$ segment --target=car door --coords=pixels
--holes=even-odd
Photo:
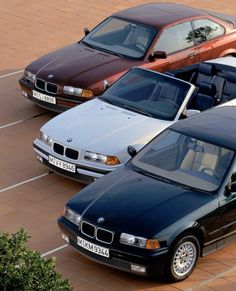
[[[233,240],[233,239],[236,240],[236,168],[235,166],[233,173],[233,174],[228,184],[232,190],[225,190],[222,194],[219,201],[221,210],[220,215],[220,228],[219,241],[217,244],[217,248],[219,248],[224,245]]]
[[[154,48],[153,52],[158,51],[164,51],[167,55],[167,59],[157,59],[148,63],[147,66],[150,69],[159,71],[161,67],[161,71],[165,70],[176,69],[199,62],[199,53],[197,48],[195,47],[193,34],[192,25],[190,21],[188,21],[171,26],[163,30],[160,35]]]
[[[209,19],[197,19],[192,22],[193,26],[194,36],[195,42],[199,51],[200,61],[204,61],[210,59],[216,58],[220,56],[224,49],[226,49],[223,45],[225,44],[224,37],[225,32],[225,28],[221,25]]]

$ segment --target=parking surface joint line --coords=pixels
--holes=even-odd
[[[16,184],[12,185],[2,189],[0,189],[0,193],[7,191],[13,188],[16,188],[17,187],[25,184],[36,180],[48,175],[52,173],[53,172],[48,172],[43,174],[32,178]]]
[[[2,75],[1,74],[0,79],[10,76],[24,72],[24,70],[18,70],[20,71],[16,71],[8,74]]]
[[[24,121],[25,120],[19,120],[5,125],[0,126],[0,129],[5,129],[3,128],[9,127],[13,125],[15,125]]]
[[[223,272],[216,275],[209,279],[205,280],[204,279],[201,283],[194,285],[194,286],[187,289],[186,291],[191,291],[196,290],[200,288],[205,287],[207,284],[212,282],[216,280],[217,279],[224,277],[224,275],[228,274],[236,270],[236,266],[231,268],[230,268]]]
[[[68,246],[68,244],[64,244],[66,245],[63,245],[59,247],[45,253],[40,256],[43,257],[44,257],[58,251]]]
[[[48,113],[46,112],[44,112],[33,116],[26,119],[19,120],[11,123],[0,126],[0,129],[2,129],[18,124],[22,122],[28,121],[33,119],[44,115]]]

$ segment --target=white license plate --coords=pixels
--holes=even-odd
[[[77,237],[77,244],[83,248],[98,255],[103,256],[109,258],[109,249],[105,248],[95,244],[88,242],[90,241],[85,240],[82,238],[78,236]]]
[[[48,103],[55,104],[56,104],[56,98],[54,97],[49,96],[38,92],[33,90],[33,97],[37,99]]]
[[[57,167],[67,171],[75,173],[76,172],[76,168],[74,164],[69,163],[58,159],[54,157],[49,155],[49,163]]]

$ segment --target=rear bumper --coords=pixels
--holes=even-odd
[[[93,181],[102,177],[106,174],[110,172],[111,171],[106,171],[95,168],[93,168],[78,164],[74,163],[76,168],[76,169],[75,173],[64,170],[49,163],[49,153],[42,149],[41,149],[34,141],[33,146],[37,159],[46,166],[50,169],[58,174],[71,179],[87,184],[92,183]]]
[[[161,250],[158,252],[147,252],[144,256],[143,252],[137,253],[137,249],[138,248],[134,248],[136,253],[133,253],[122,250],[120,250],[116,247],[100,243],[99,242],[99,246],[109,248],[110,257],[109,258],[98,255],[91,252],[81,247],[77,243],[77,235],[92,243],[98,244],[97,241],[93,241],[88,237],[79,232],[78,227],[74,226],[63,217],[58,219],[58,224],[63,237],[67,237],[69,241],[69,244],[82,254],[87,257],[95,261],[113,268],[143,276],[154,277],[161,276],[165,276],[165,266],[169,259],[169,253],[168,249]],[[130,266],[137,266],[144,269],[146,272],[134,271]]]
[[[22,92],[22,95],[27,99],[33,102],[43,108],[50,110],[50,111],[59,112],[59,113],[67,110],[84,102],[85,102],[90,100],[94,98],[71,97],[73,96],[64,97],[59,95],[53,95],[46,93],[48,96],[56,98],[56,104],[52,104],[44,101],[42,101],[34,97],[33,96],[33,92],[34,86],[28,82],[27,81],[23,76],[19,81]],[[39,92],[40,93],[45,94],[45,92],[41,91],[38,89],[35,90]]]

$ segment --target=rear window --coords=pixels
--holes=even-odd
[[[217,23],[212,21],[208,19],[198,19],[200,20],[196,20],[193,22],[194,26],[194,33],[195,41],[196,43],[200,43],[205,41],[213,39],[220,36],[224,35],[225,31],[224,27],[223,27]]]

